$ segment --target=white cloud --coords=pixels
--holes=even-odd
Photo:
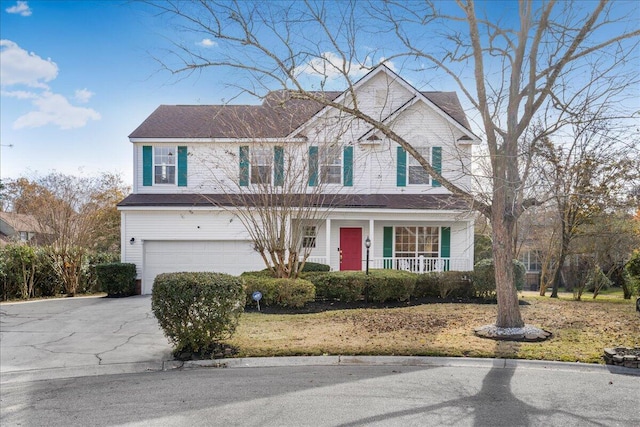
[[[48,82],[56,78],[58,74],[58,66],[50,59],[43,59],[34,53],[30,53],[20,47],[14,42],[5,39],[0,41],[0,81],[3,86],[7,86],[19,84],[25,85],[30,87],[49,88],[44,82]]]
[[[17,1],[17,4],[6,9],[5,9],[7,13],[14,14],[18,14],[26,17],[31,15],[32,11],[28,5],[27,1]]]
[[[94,94],[94,93],[85,88],[84,89],[80,89],[75,91],[75,93],[74,97],[77,102],[82,103],[87,103]]]
[[[295,68],[295,74],[304,74],[321,77],[325,77],[329,79],[334,79],[343,75],[341,70],[346,67],[349,77],[356,78],[363,76],[369,71],[369,68],[361,64],[345,64],[342,58],[332,52],[324,52],[318,57],[312,59],[301,66]]]
[[[326,78],[330,80],[336,79],[343,76],[342,69],[346,69],[349,78],[356,79],[362,77],[370,71],[374,66],[370,60],[366,60],[364,64],[352,63],[345,64],[344,60],[339,56],[332,52],[323,52],[320,57],[314,58],[308,62],[296,68],[294,74],[305,74],[312,76]],[[396,68],[393,63],[385,58],[381,57],[378,63],[383,63],[388,67],[395,72]]]
[[[196,44],[202,47],[209,48],[214,47],[218,45],[218,43],[208,38],[205,38],[198,42]]]
[[[34,93],[35,92],[22,91],[19,90],[15,91],[0,91],[0,95],[3,96],[10,97],[18,99],[33,99],[38,98],[38,94]]]
[[[98,120],[102,117],[94,109],[72,106],[64,96],[46,91],[32,102],[37,109],[19,117],[13,124],[13,129],[31,128],[40,127],[51,124],[56,126],[63,130],[77,128],[85,126],[89,120]]]

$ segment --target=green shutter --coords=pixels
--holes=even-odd
[[[441,250],[440,257],[445,258],[450,258],[451,242],[451,227],[441,227]]]
[[[249,182],[249,170],[250,166],[249,155],[249,146],[239,146],[239,182],[240,186],[248,186]]]
[[[188,170],[187,167],[187,155],[188,155],[186,146],[178,146],[177,158],[178,164],[177,163],[178,171],[178,186],[187,187],[187,174]]]
[[[309,146],[309,180],[308,182],[309,186],[316,186],[318,183],[318,146]]]
[[[276,146],[274,149],[274,186],[284,186],[284,152],[283,147]]]
[[[152,186],[153,182],[153,146],[142,146],[143,162],[143,186]]]
[[[345,186],[353,186],[353,146],[348,146],[344,148],[343,165],[344,163],[343,171],[344,177],[343,181]]]
[[[442,147],[432,147],[432,162],[431,164],[438,174],[442,173]],[[439,187],[442,185],[436,180],[432,179],[432,187]]]
[[[383,227],[383,258],[393,258],[393,227]],[[393,268],[393,263],[391,259],[385,259],[383,262],[383,268]]]
[[[402,187],[406,186],[407,159],[407,153],[402,147],[398,146],[397,149],[397,186]]]

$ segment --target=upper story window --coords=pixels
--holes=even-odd
[[[272,148],[251,148],[251,160],[250,164],[251,174],[250,172],[251,180],[251,184],[271,184],[272,180],[273,150]]]
[[[165,185],[176,185],[180,187],[186,187],[188,175],[188,155],[187,146],[159,146],[145,145],[141,147],[142,149],[142,186]]]
[[[408,183],[411,185],[421,185],[430,183],[430,176],[413,156],[408,156],[407,169],[408,167]],[[422,156],[427,162],[431,162],[430,157],[430,147],[414,147]]]
[[[319,156],[320,182],[327,184],[340,184],[342,181],[342,148],[339,146],[321,146],[319,149]]]
[[[176,184],[176,151],[175,147],[156,146],[154,149],[153,159],[154,163],[154,184]]]

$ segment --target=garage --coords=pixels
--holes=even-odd
[[[181,272],[208,271],[238,275],[246,271],[259,270],[265,267],[259,254],[253,250],[253,244],[249,241],[144,241],[143,294],[151,294],[153,281],[158,274],[168,272]]]

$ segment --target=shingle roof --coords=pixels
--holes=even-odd
[[[275,138],[287,136],[324,107],[319,102],[292,98],[287,91],[276,91],[268,94],[262,105],[161,105],[136,129],[128,136],[132,138]],[[420,92],[427,98],[464,127],[469,129],[469,124],[455,92]],[[332,100],[338,97],[343,92],[311,92]]]
[[[441,194],[436,195],[418,194],[409,195],[405,194],[380,194],[354,195],[338,194],[321,196],[315,195],[306,195],[308,202],[304,205],[317,205],[328,208],[365,208],[388,209],[462,210],[470,209],[468,203],[463,199],[455,195]],[[222,206],[227,207],[245,205],[264,205],[267,199],[270,205],[277,206],[282,204],[283,195],[256,196],[252,198],[246,195],[208,194],[131,194],[117,205],[121,207],[147,207],[154,206],[177,207],[200,207]],[[290,201],[292,197],[305,197],[305,195],[287,195],[289,206],[297,206],[296,201]]]

